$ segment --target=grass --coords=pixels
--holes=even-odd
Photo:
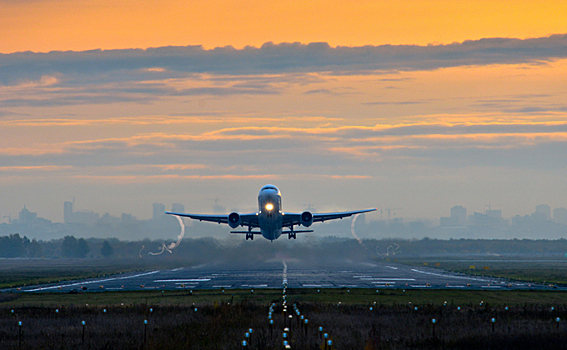
[[[336,305],[373,305],[375,301],[379,305],[391,306],[404,305],[427,305],[442,306],[446,301],[448,305],[471,306],[477,305],[481,302],[498,307],[506,305],[552,305],[567,304],[567,292],[554,291],[510,290],[506,291],[486,290],[429,290],[401,289],[381,290],[377,293],[375,289],[320,289],[320,293],[315,289],[289,289],[287,299],[291,302],[303,302]],[[8,293],[0,294],[0,308],[25,307],[67,307],[86,306],[93,307],[154,305],[169,306],[203,306],[226,303],[254,303],[260,305],[267,305],[280,299],[282,294],[280,289],[256,289],[253,294],[249,289],[226,289],[224,293],[220,289],[210,290],[156,291],[92,292],[80,292],[76,294],[60,293]]]
[[[490,258],[461,259],[453,258],[428,258],[398,259],[398,262],[409,265],[416,266],[426,266],[478,276],[488,276],[509,279],[528,283],[549,284],[567,286],[567,259],[565,260],[538,258],[539,259],[490,257]]]
[[[2,294],[0,305],[0,343],[3,349],[18,349],[21,339],[23,349],[75,349],[79,348],[102,349],[241,349],[241,342],[250,327],[254,330],[249,349],[281,348],[283,327],[290,327],[288,339],[294,349],[319,349],[323,342],[318,327],[322,326],[333,342],[333,349],[432,349],[451,348],[466,349],[487,348],[510,349],[559,348],[567,341],[567,324],[554,322],[556,317],[567,318],[567,293],[550,291],[461,291],[427,290],[385,290],[378,293],[373,289],[299,289],[290,289],[287,293],[288,306],[294,304],[309,321],[307,328],[295,318],[290,321],[282,311],[282,289],[259,289],[252,293],[248,290],[216,290],[178,291],[94,292],[74,294],[54,293],[28,293]],[[268,309],[272,302],[276,304],[273,315],[274,326],[270,328],[268,321]],[[435,332],[431,321],[433,317],[437,320]],[[497,319],[493,332],[491,318]],[[18,321],[22,321],[22,328],[18,327]]]
[[[142,259],[0,259],[0,289],[5,288],[14,288],[29,285],[42,284],[94,277],[102,277],[121,273],[151,269],[179,267],[178,262],[163,259],[150,261]],[[192,264],[185,262],[186,266],[190,266]]]

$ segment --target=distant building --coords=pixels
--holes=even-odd
[[[125,224],[128,224],[133,223],[137,221],[136,217],[132,216],[134,215],[122,213],[121,216],[121,222]]]
[[[467,216],[467,211],[465,207],[459,206],[455,206],[451,208],[451,217],[440,217],[440,226],[445,227],[450,227],[463,226],[466,224]]]
[[[91,211],[85,211],[75,212],[73,207],[74,203],[67,201],[64,204],[64,220],[65,224],[81,224],[89,226],[93,225],[99,220],[100,216],[99,214]]]
[[[487,217],[497,219],[502,219],[502,211],[500,210],[487,210],[486,213]]]
[[[516,227],[528,226],[531,225],[532,221],[532,217],[528,215],[520,216],[521,215],[517,215],[513,217],[512,218],[512,225]]]
[[[478,227],[500,227],[505,225],[505,221],[502,219],[502,215],[501,210],[487,210],[485,214],[474,212],[472,219],[472,225]]]
[[[549,205],[544,204],[540,204],[535,207],[535,214],[539,214],[543,215],[543,219],[546,220],[550,220],[551,218],[551,209]]]
[[[466,224],[467,214],[467,209],[462,206],[455,206],[451,208],[451,218],[454,218],[455,221],[458,226],[463,226]]]
[[[64,204],[64,223],[68,223],[72,222],[73,212],[73,202],[67,201],[65,201]]]
[[[21,225],[21,226],[29,228],[34,227],[41,227],[51,225],[51,221],[37,216],[37,213],[29,211],[24,204],[24,208],[19,213],[18,219],[15,220],[11,220],[11,224]]]
[[[558,208],[555,208],[553,211],[553,221],[560,224],[567,225],[567,209],[562,207]]]
[[[172,212],[180,213],[184,213],[185,212],[185,208],[183,204],[175,203],[173,203],[172,206]]]
[[[152,215],[153,220],[159,221],[165,217],[165,207],[163,204],[159,203],[153,203],[153,217]]]
[[[35,222],[37,218],[37,213],[31,212],[27,209],[25,205],[24,206],[24,207],[19,214],[18,223],[23,224],[31,225],[31,224],[35,223]]]

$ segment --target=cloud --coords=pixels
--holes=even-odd
[[[0,84],[11,85],[26,81],[38,81],[46,75],[65,80],[70,78],[75,79],[95,76],[103,81],[136,80],[152,80],[206,73],[211,74],[252,75],[290,73],[327,72],[335,74],[356,74],[370,72],[380,72],[430,70],[447,67],[500,64],[539,64],[567,57],[567,35],[562,34],[530,39],[489,38],[445,45],[391,45],[352,47],[339,46],[334,48],[325,43],[279,43],[267,43],[258,48],[252,47],[237,49],[229,46],[206,50],[202,46],[164,47],[144,49],[74,51],[41,53],[23,52],[0,55]]]
[[[377,176],[377,172],[409,170],[417,166],[440,170],[475,166],[520,168],[538,170],[567,168],[567,145],[567,122],[528,122],[508,124],[495,122],[474,124],[460,123],[404,124],[394,125],[327,127],[233,127],[195,134],[171,134],[163,133],[141,134],[131,137],[96,139],[85,141],[70,141],[55,145],[50,149],[18,149],[18,154],[6,149],[0,152],[0,176],[17,173],[34,174],[40,172],[61,173],[63,177],[119,179],[134,178],[138,181],[164,181],[168,179],[208,179],[228,177],[251,177],[266,174],[266,164],[270,164],[269,171],[287,178],[303,174],[361,178]]]
[[[369,102],[361,103],[364,105],[408,105],[423,104],[428,102],[429,101],[419,100],[415,100],[413,101],[389,101],[373,102]]]
[[[319,94],[334,95],[335,93],[329,89],[313,89],[315,90],[310,90],[303,93],[307,95],[312,94]]]

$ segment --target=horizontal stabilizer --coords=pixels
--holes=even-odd
[[[284,234],[288,234],[293,232],[294,233],[306,233],[315,232],[312,230],[296,230],[292,231],[286,231],[281,233]]]

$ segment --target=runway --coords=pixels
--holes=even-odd
[[[473,289],[482,290],[489,289],[496,290],[519,289],[553,289],[549,286],[522,283],[487,277],[480,277],[451,273],[438,269],[426,267],[415,267],[387,262],[354,262],[346,261],[318,266],[304,267],[300,261],[282,261],[263,262],[261,266],[253,265],[242,268],[234,268],[227,264],[210,264],[167,270],[152,270],[144,272],[121,274],[103,278],[87,279],[55,284],[32,286],[19,289],[23,292],[109,291],[154,289],[165,290],[188,289],[245,289],[280,288],[287,283],[288,288],[367,288],[386,289],[390,288],[419,289],[427,288],[438,289]]]

